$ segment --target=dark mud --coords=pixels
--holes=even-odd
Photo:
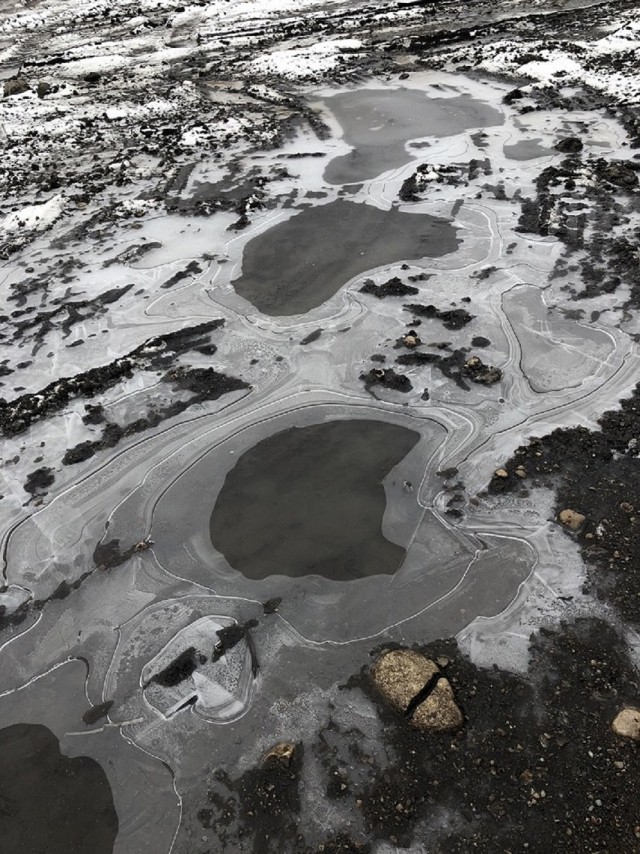
[[[408,304],[403,307],[412,313],[414,317],[434,319],[440,320],[445,328],[451,330],[457,330],[462,328],[474,319],[474,315],[472,315],[465,309],[456,309],[438,310],[435,305]]]
[[[187,398],[173,401],[164,406],[151,406],[135,420],[126,424],[108,422],[102,430],[100,438],[93,440],[87,440],[67,450],[62,459],[63,465],[73,465],[84,461],[95,455],[98,451],[114,447],[122,440],[154,428],[165,420],[175,417],[195,405],[218,399],[222,396],[235,391],[247,390],[251,387],[243,380],[217,372],[212,368],[190,368],[180,366],[168,372],[163,378],[164,382],[172,384],[176,392],[187,391],[191,393]]]
[[[196,261],[191,261],[184,270],[179,271],[172,276],[160,286],[163,289],[169,289],[186,279],[189,279],[202,272],[202,269]]]
[[[190,647],[185,650],[163,670],[151,677],[152,681],[163,687],[174,687],[192,675],[199,665],[207,660],[201,654],[196,651],[195,647]]]
[[[114,702],[113,700],[109,700],[97,705],[90,707],[82,716],[83,722],[88,726],[92,726],[105,718],[108,714]]]
[[[372,368],[367,372],[360,375],[360,380],[364,382],[365,388],[373,397],[378,397],[375,393],[375,387],[385,388],[389,390],[404,393],[410,392],[413,388],[411,381],[406,375],[398,373],[392,368]],[[373,361],[380,361],[382,360],[372,357]]]
[[[33,496],[45,492],[47,488],[54,483],[55,477],[51,468],[47,467],[43,467],[29,473],[25,482],[24,487],[25,491]]]
[[[214,773],[208,793],[208,804],[198,812],[198,819],[203,828],[213,830],[222,844],[230,846],[228,850],[232,850],[235,844],[234,833],[229,827],[237,818],[246,828],[246,841],[249,846],[246,850],[261,854],[299,850],[294,846],[302,844],[303,837],[298,832],[300,802],[299,779],[303,758],[303,747],[297,744],[289,761],[266,760],[258,767],[247,772],[235,782],[226,771],[221,769]]]
[[[493,477],[489,487],[492,493],[514,492],[516,498],[521,491],[540,485],[553,488],[556,493],[556,514],[568,508],[586,517],[583,523],[576,531],[568,530],[567,535],[576,538],[588,568],[588,588],[613,605],[621,616],[635,626],[640,626],[640,465],[637,446],[640,427],[640,386],[637,386],[632,396],[622,401],[619,409],[606,412],[599,420],[601,431],[592,431],[582,427],[556,430],[544,437],[531,439],[528,444],[519,448],[511,459],[501,465],[509,475],[505,478]],[[523,466],[528,475],[524,480],[515,474],[517,466]]]
[[[24,343],[32,342],[32,356],[42,347],[48,334],[55,330],[61,330],[63,340],[69,336],[74,326],[85,323],[90,319],[105,315],[111,305],[117,302],[129,292],[134,285],[129,284],[118,288],[113,288],[94,298],[81,300],[70,300],[49,310],[33,312],[33,308],[19,309],[12,312],[10,317],[1,315],[0,320],[5,324],[13,326],[13,340]],[[8,299],[16,298],[9,295]]]
[[[254,238],[245,247],[241,276],[233,282],[234,290],[262,313],[273,316],[287,316],[305,313],[325,302],[353,277],[382,265],[405,260],[439,257],[455,251],[460,243],[456,230],[449,220],[424,214],[403,213],[394,208],[384,211],[371,205],[337,200],[328,204],[308,208]]]
[[[399,277],[394,277],[377,286],[373,280],[367,280],[360,289],[360,293],[370,294],[380,299],[392,296],[408,296],[418,294],[419,290],[413,286],[403,283]]]
[[[491,365],[486,365],[478,356],[470,355],[469,348],[460,348],[443,355],[434,352],[414,351],[400,355],[396,360],[397,364],[405,366],[433,365],[446,377],[454,381],[458,387],[465,391],[470,391],[469,382],[489,386],[493,385],[502,379],[502,371],[498,368]],[[438,349],[448,350],[447,346]]]
[[[69,758],[61,754],[58,741],[50,730],[41,725],[17,724],[0,730],[0,849],[8,854],[112,854],[118,829],[118,821],[108,780],[100,765],[88,757]]]
[[[305,338],[300,341],[301,346],[305,346],[314,342],[320,338],[322,334],[322,328],[319,328],[308,334]]]
[[[328,98],[326,102],[344,130],[344,139],[354,150],[331,161],[325,171],[325,180],[333,184],[353,183],[371,179],[384,172],[400,167],[410,159],[405,147],[407,141],[420,137],[431,136],[440,138],[455,135],[471,128],[483,128],[502,124],[504,119],[501,113],[490,106],[465,95],[447,98],[433,97],[416,90],[401,88],[394,90],[362,90],[343,93]]]
[[[482,164],[474,158],[467,164],[436,165],[429,163],[420,164],[415,171],[402,184],[398,194],[399,201],[410,202],[419,201],[431,192],[434,184],[445,184],[453,186],[467,185],[469,180],[476,178]],[[491,174],[490,162],[486,160],[483,167],[486,174]],[[455,205],[460,207],[463,202],[461,198]],[[457,207],[452,210],[453,217],[457,212]]]
[[[383,537],[381,527],[386,501],[383,480],[417,443],[420,435],[403,427],[378,421],[350,420],[333,422],[282,431],[262,441],[244,453],[227,476],[216,502],[211,519],[210,532],[213,546],[224,554],[231,565],[249,578],[260,579],[272,575],[319,575],[336,580],[350,580],[372,575],[395,572],[403,561],[404,549]]]

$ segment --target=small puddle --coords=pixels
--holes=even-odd
[[[404,145],[410,140],[428,136],[440,138],[456,135],[468,129],[501,125],[505,121],[502,113],[489,105],[466,94],[450,97],[431,97],[425,92],[413,89],[400,88],[383,90],[365,89],[342,93],[326,98],[327,105],[343,129],[345,142],[354,147],[353,151],[332,160],[327,166],[324,177],[327,182],[334,184],[352,183],[371,179],[384,172],[400,167],[411,159]]]
[[[425,214],[406,213],[394,208],[386,211],[373,206],[339,199],[324,205],[308,208],[250,240],[244,250],[241,276],[232,283],[236,291],[262,313],[272,316],[287,316],[305,313],[325,302],[353,277],[383,265],[429,257],[438,257],[455,251],[461,242],[457,236],[457,230],[449,220]]]
[[[526,161],[542,157],[552,156],[555,152],[541,145],[542,140],[540,137],[527,140],[521,140],[513,144],[505,144],[503,147],[503,154],[509,159],[516,161]]]
[[[380,529],[387,502],[382,481],[419,441],[419,434],[404,427],[374,420],[347,420],[284,430],[258,443],[243,454],[226,478],[211,516],[210,533],[213,546],[226,557],[230,565],[251,579],[262,579],[272,575],[306,576],[317,575],[343,581],[396,572],[403,561],[405,549],[387,540]]]

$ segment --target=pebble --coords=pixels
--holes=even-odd
[[[287,766],[289,766],[295,752],[295,744],[288,742],[280,742],[271,747],[265,754],[263,758],[263,763],[278,763]]]
[[[565,509],[560,512],[558,516],[560,522],[566,527],[572,530],[577,530],[582,525],[586,518],[583,514],[571,509]]]

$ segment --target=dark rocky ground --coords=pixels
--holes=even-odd
[[[382,744],[391,761],[383,766],[363,748],[364,735],[356,729],[343,730],[332,719],[316,739],[295,746],[293,757],[280,761],[269,758],[234,781],[221,769],[209,781],[208,803],[202,805],[198,816],[204,828],[214,831],[223,851],[290,852],[370,852],[372,837],[409,851],[424,843],[437,852],[503,852],[529,851],[604,852],[640,850],[640,826],[637,812],[639,759],[636,743],[613,733],[611,724],[621,707],[636,700],[639,688],[638,675],[619,634],[606,622],[585,618],[562,624],[555,630],[543,630],[531,639],[529,675],[524,678],[501,671],[476,668],[457,648],[455,641],[440,641],[419,650],[441,663],[464,715],[464,725],[455,733],[419,733],[385,703],[372,685],[368,665],[344,684],[344,692],[363,692],[374,700],[383,723]],[[325,773],[326,797],[352,809],[358,829],[310,845],[299,817],[302,756],[311,751],[320,758]]]
[[[591,430],[581,427],[556,430],[547,435],[532,439],[501,466],[508,473],[507,477],[494,476],[489,487],[491,493],[512,493],[517,501],[518,495],[540,485],[550,486],[555,490],[557,515],[568,509],[579,515],[575,529],[567,525],[567,535],[576,539],[589,570],[589,588],[605,601],[613,605],[621,618],[635,626],[640,624],[640,514],[636,508],[640,508],[640,463],[636,446],[640,429],[640,385],[632,395],[620,402],[620,409],[605,412],[599,420],[601,430]],[[515,474],[517,466],[524,466],[527,475],[525,479]]]

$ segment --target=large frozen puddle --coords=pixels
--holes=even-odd
[[[396,89],[363,89],[341,93],[326,99],[328,106],[343,129],[345,142],[353,147],[352,151],[331,161],[325,170],[325,179],[332,184],[353,183],[370,179],[386,171],[400,167],[410,159],[405,146],[408,141],[425,137],[441,138],[457,135],[468,129],[501,125],[504,120],[503,114],[491,106],[466,94],[460,94],[453,97],[434,97],[420,90],[400,88]]]
[[[376,421],[349,420],[333,422],[282,431],[261,442],[242,456],[228,475],[216,503],[211,522],[211,535],[214,546],[225,555],[231,565],[250,578],[263,578],[277,573],[296,576],[316,574],[339,580],[396,572],[404,556],[404,549],[384,537],[380,529],[386,502],[382,480],[419,440],[419,434],[400,426]]]
[[[405,213],[395,208],[384,210],[370,204],[360,204],[339,199],[327,204],[308,208],[251,239],[244,250],[241,277],[233,282],[235,290],[264,314],[279,316],[305,313],[325,302],[353,277],[382,265],[404,260],[439,257],[455,251],[460,243],[456,230],[449,220],[424,214]]]

